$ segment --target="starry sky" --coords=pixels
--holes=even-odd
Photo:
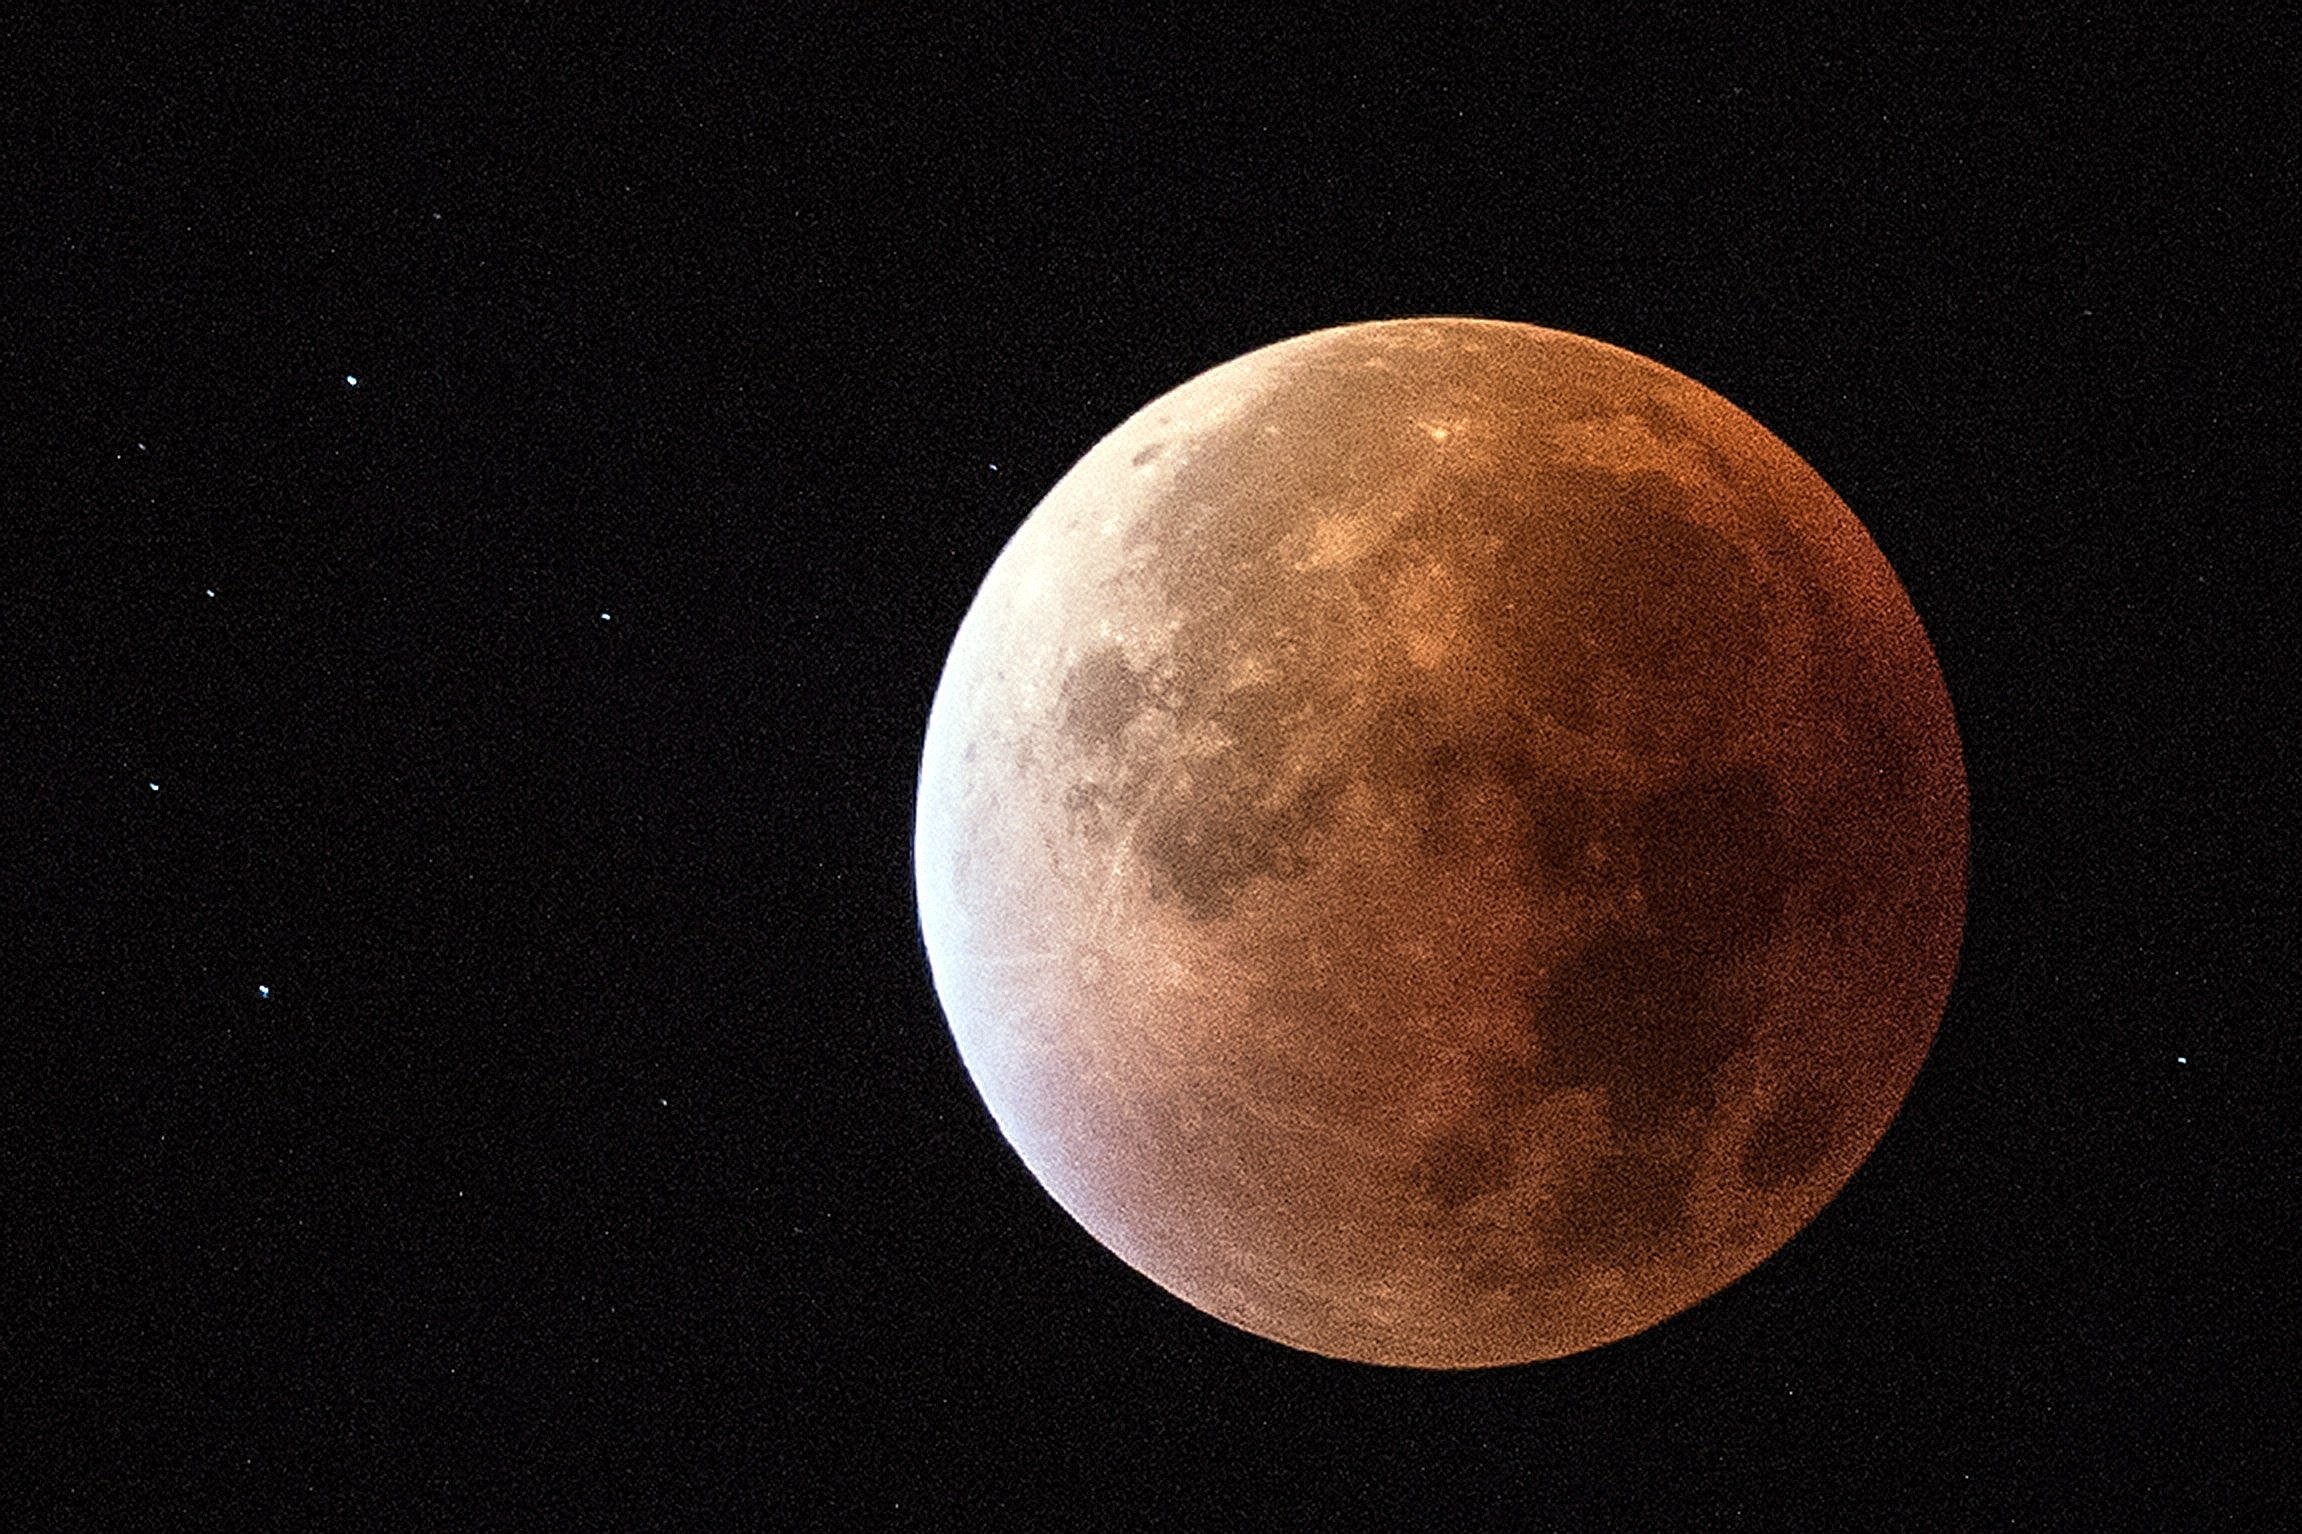
[[[8,22],[0,500],[0,897],[11,937],[0,1140],[14,1193],[4,1285],[7,1481],[33,1527],[683,1527],[1159,1519],[1653,1527],[1910,1526],[2262,1526],[2293,1510],[2286,1124],[2294,1101],[2291,715],[2271,675],[2294,644],[2291,216],[2297,189],[2292,25],[1981,21],[1712,26],[1680,10],[1537,24],[1505,8],[1402,24],[1107,22],[1021,7],[1003,22],[784,21],[781,7],[630,8],[615,21],[488,5],[425,23],[391,10],[159,6]],[[1132,409],[1210,365],[1318,325],[1414,313],[1478,314],[1577,330],[1652,356],[1733,398],[1813,462],[1871,528],[1933,635],[1966,742],[1974,832],[1966,955],[1932,1059],[1873,1161],[1807,1231],[1746,1281],[1655,1331],[1558,1364],[1469,1375],[1404,1374],[1291,1354],[1173,1303],[1070,1225],[1003,1146],[944,1030],[917,936],[908,849],[921,729],[948,642],[990,560],[1057,475]]]

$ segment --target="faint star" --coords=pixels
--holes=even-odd
[[[2177,1056],[2176,1058],[2178,1064],[2187,1064],[2187,1056]]]
[[[601,621],[612,621],[612,614],[606,611],[602,611],[599,615]]]
[[[348,387],[357,387],[359,383],[357,375],[347,374],[344,381]]]
[[[205,594],[208,597],[213,598],[216,594],[213,588],[204,588]]]
[[[148,782],[147,786],[150,791],[155,792],[159,792],[159,785],[155,782]]]

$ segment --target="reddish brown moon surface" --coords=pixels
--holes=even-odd
[[[1643,1330],[1721,1289],[1784,1244],[1849,1180],[1894,1116],[1939,1024],[1963,931],[1968,801],[1954,717],[1928,640],[1891,568],[1847,507],[1794,452],[1723,398],[1647,359],[1573,334],[1484,320],[1418,319],[1329,329],[1261,349],[1189,381],[1130,417],[1061,479],[999,557],[957,634],[928,725],[914,831],[921,919],[935,982],[968,1069],[1003,1132],[1051,1195],[1115,1254],[1177,1296],[1248,1331],[1321,1354],[1398,1365],[1459,1368],[1558,1357]]]

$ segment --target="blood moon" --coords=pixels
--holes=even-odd
[[[1639,1331],[1717,1291],[1780,1247],[1849,1179],[1894,1115],[1936,1031],[1962,934],[1968,801],[1954,719],[1929,642],[1891,568],[1844,504],[1789,448],[1725,400],[1651,360],[1581,337],[1512,323],[1426,318],[1328,329],[1258,350],[1185,383],[1123,422],[1057,484],[1001,553],[956,635],[927,728],[914,839],[920,915],[935,982],[968,1070],[1004,1133],[1052,1196],[1110,1250],[1177,1296],[1251,1332],[1328,1356],[1458,1368],[1557,1357]]]

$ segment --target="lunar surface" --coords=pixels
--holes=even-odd
[[[968,1070],[1004,1134],[1048,1192],[1108,1249],[1175,1295],[1254,1334],[1340,1358],[1448,1369],[1553,1358],[1636,1333],[1718,1291],[1782,1246],[1850,1179],[1895,1114],[1939,1024],[1963,929],[1968,801],[1954,719],[1930,645],[1894,573],[1848,508],[1794,452],[1721,397],[1656,363],[1586,338],[1517,324],[1436,318],[1346,326],[1271,345],[1193,379],[1130,417],[1058,482],[996,561],[956,636],[927,730],[914,832],[920,915],[936,986]]]

